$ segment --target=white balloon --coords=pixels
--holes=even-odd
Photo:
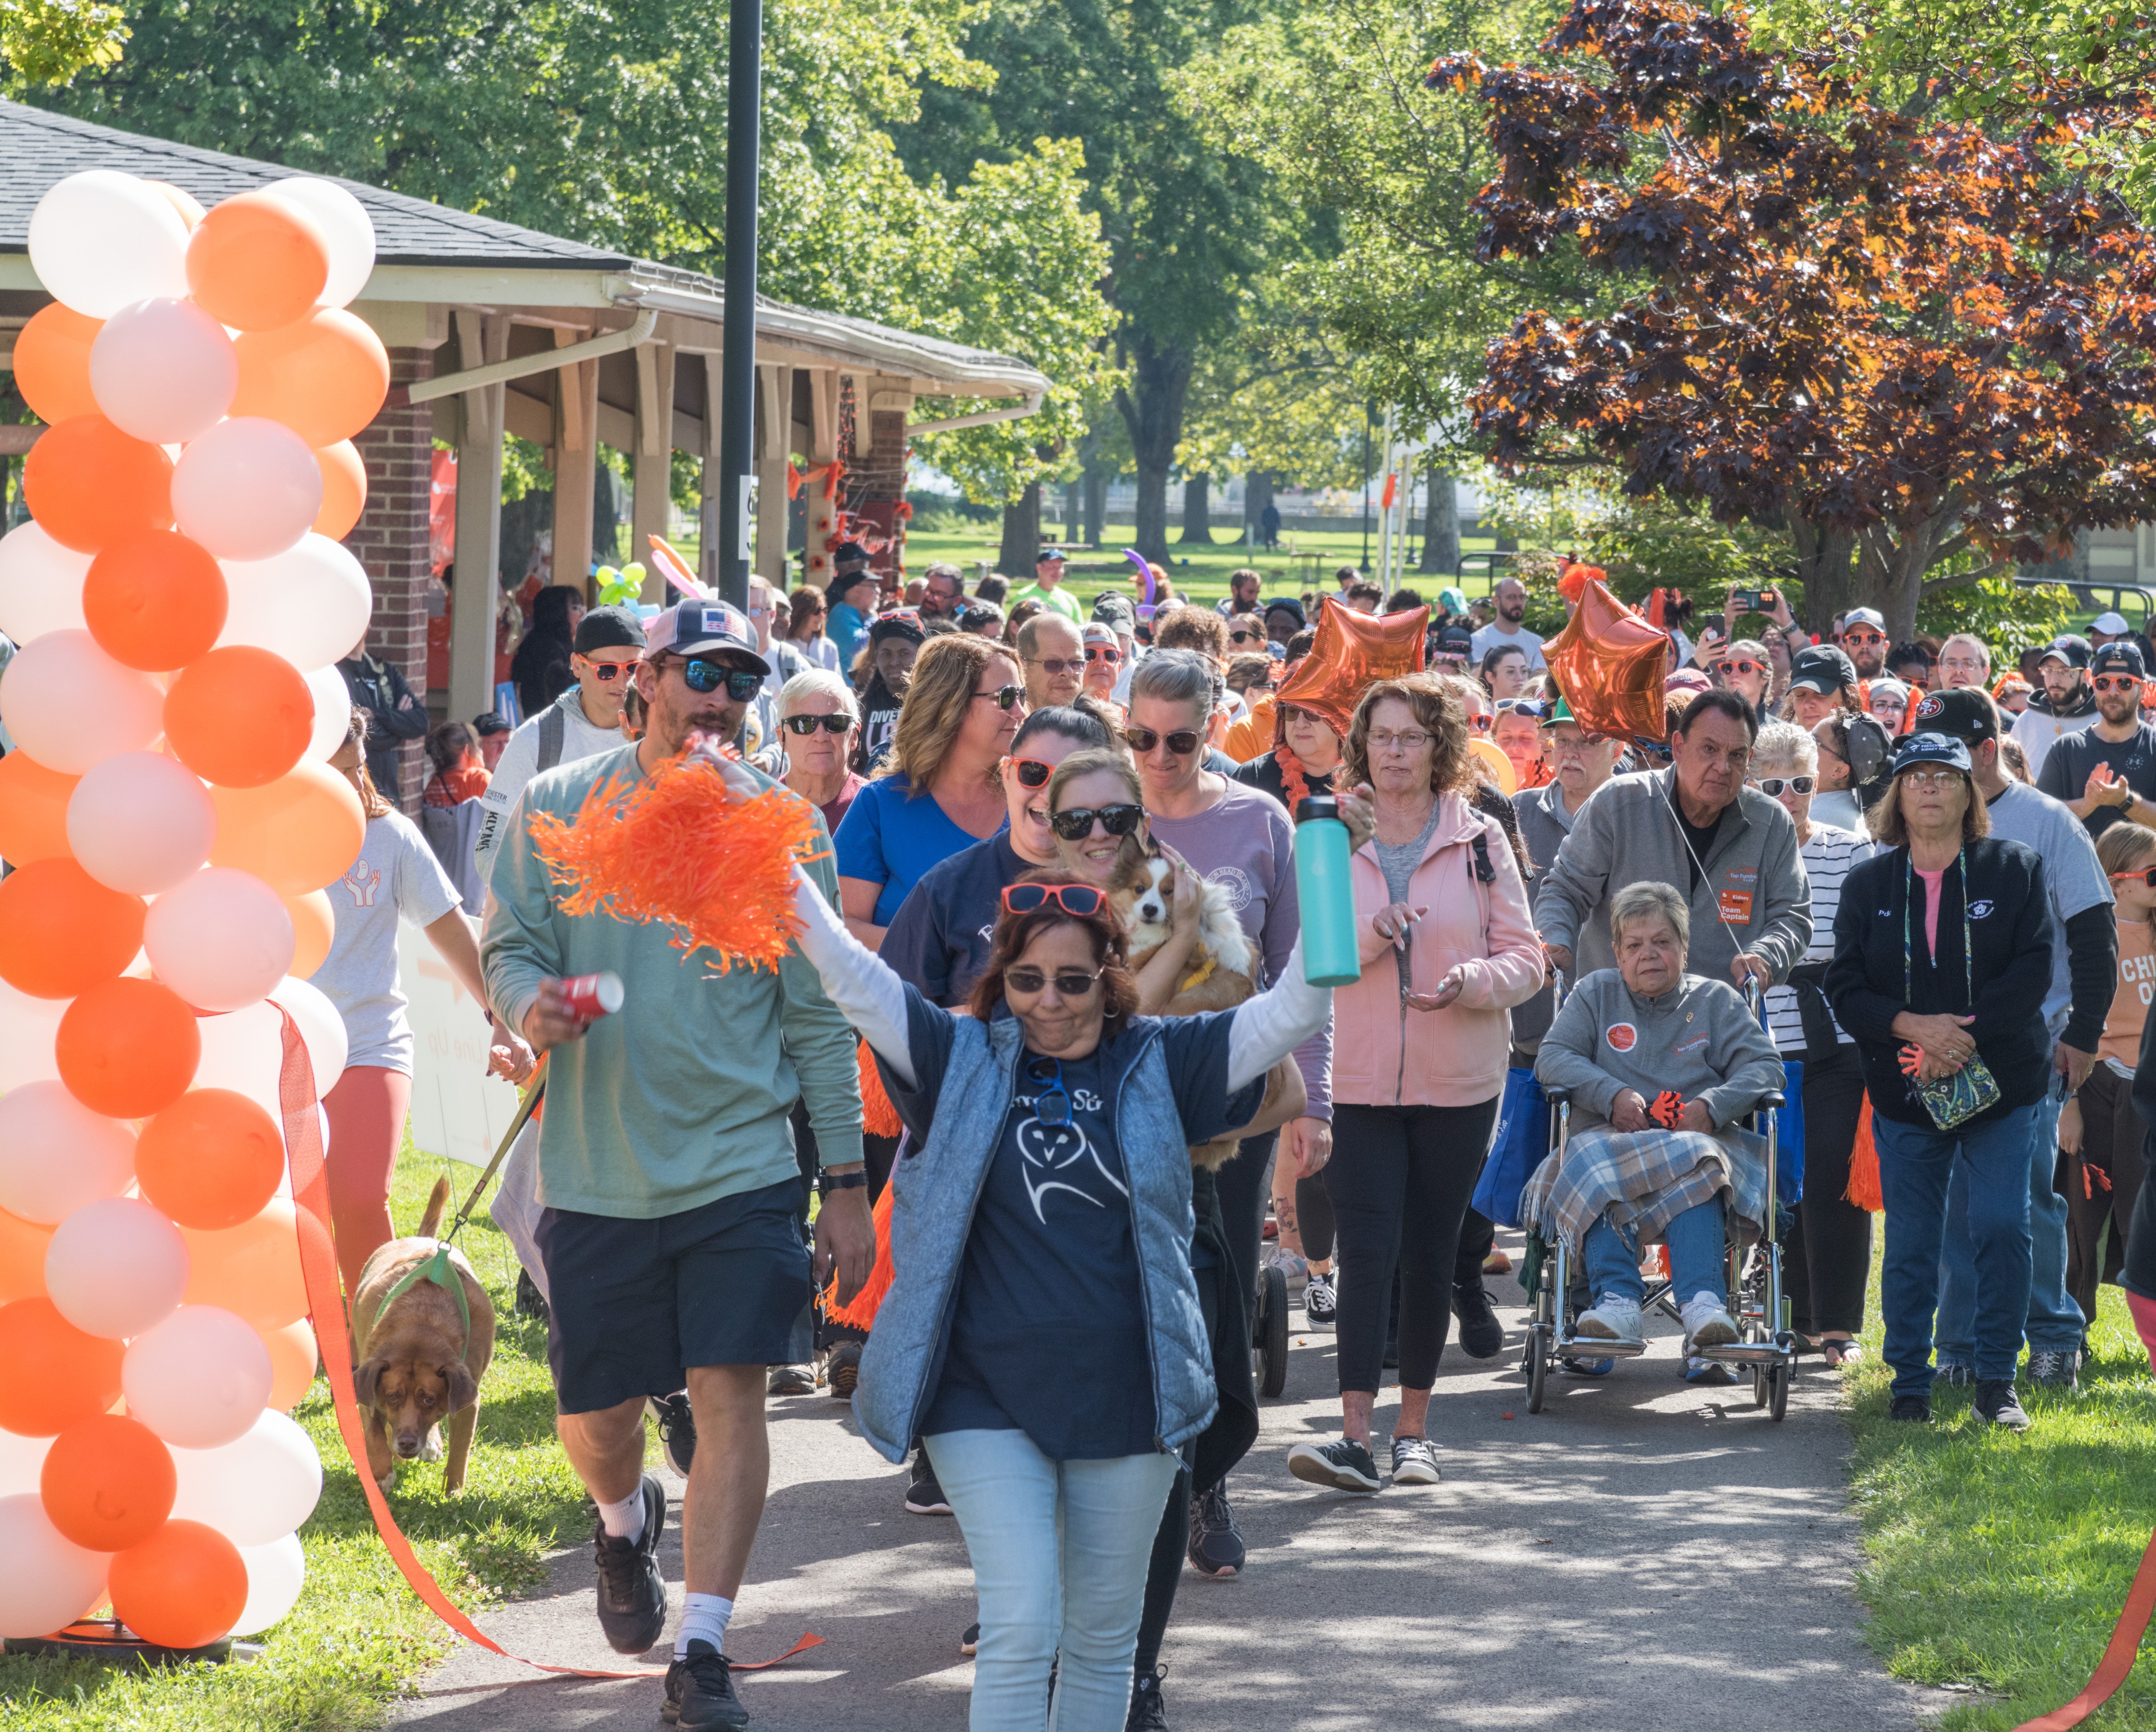
[[[27,522],[0,538],[0,631],[21,645],[51,631],[86,630],[82,599],[83,585],[93,556],[65,547],[34,522]]]
[[[0,678],[0,717],[20,747],[48,768],[77,776],[116,753],[147,750],[162,734],[163,690],[149,675],[122,666],[99,648],[85,629],[49,631],[21,649]]]
[[[49,1520],[38,1494],[33,1493],[0,1498],[0,1558],[7,1561],[0,1574],[0,1637],[29,1638],[58,1631],[90,1611],[103,1599],[112,1554],[92,1552],[66,1539]]]
[[[295,933],[290,913],[275,892],[258,877],[238,868],[210,866],[157,897],[145,921],[144,948],[157,978],[196,1009],[220,1014],[241,1010],[259,1001],[285,978],[295,949]]]
[[[0,1209],[39,1225],[56,1226],[87,1205],[121,1194],[134,1180],[136,1136],[127,1123],[95,1113],[75,1101],[60,1081],[31,1081],[0,1096]]]
[[[202,1054],[192,1088],[217,1087],[239,1092],[263,1108],[280,1126],[281,1019],[275,1007],[264,1002],[226,1015],[199,1017],[196,1024],[202,1040]]]
[[[142,1334],[176,1312],[185,1293],[192,1262],[178,1228],[157,1208],[137,1198],[118,1197],[90,1203],[62,1221],[46,1246],[45,1272],[48,1295],[66,1321],[90,1335],[115,1339]]]
[[[288,976],[267,994],[271,1002],[290,1012],[302,1036],[314,1066],[317,1097],[326,1097],[341,1076],[348,1058],[348,1035],[341,1015],[322,991],[310,981]]]
[[[68,799],[67,832],[69,849],[88,875],[114,890],[152,897],[177,886],[203,868],[215,840],[217,812],[204,784],[182,764],[161,753],[125,753],[106,759],[85,773]]]
[[[306,534],[321,510],[322,475],[311,450],[294,431],[264,417],[239,417],[220,422],[187,446],[174,469],[170,498],[179,530],[221,560],[262,561],[290,550]]]
[[[54,1440],[53,1436],[26,1436],[0,1427],[0,1499],[26,1493],[34,1495],[39,1493],[43,1463]]]
[[[4,981],[0,981],[0,1095],[28,1083],[58,1079],[54,1044],[59,1023],[70,1000],[38,999],[22,993]]]
[[[123,307],[105,323],[92,344],[89,365],[92,392],[105,417],[133,438],[159,445],[194,439],[224,416],[238,389],[239,373],[237,351],[222,324],[192,301],[157,298]]]
[[[228,603],[226,622],[218,645],[250,645],[274,650],[304,673],[330,666],[349,653],[367,631],[372,612],[371,589],[362,565],[341,543],[311,532],[290,549],[266,560],[224,562]]]
[[[277,181],[266,189],[274,196],[291,198],[313,217],[329,244],[329,270],[325,286],[316,305],[326,308],[343,307],[360,294],[373,267],[377,239],[364,206],[352,193],[334,182],[312,177],[297,177]]]
[[[184,258],[189,233],[177,210],[162,193],[136,177],[110,169],[94,169],[64,178],[46,192],[31,216],[28,239],[32,265],[44,288],[69,307],[91,318],[108,319],[131,303],[151,297],[185,298],[189,293]]]
[[[239,1547],[266,1544],[298,1528],[311,1514],[321,1491],[324,1471],[316,1447],[304,1429],[284,1413],[265,1409],[242,1437],[209,1450],[174,1449],[172,1455],[177,1475],[177,1492],[172,1518],[199,1521],[217,1529]]]
[[[242,1437],[267,1406],[274,1379],[268,1345],[241,1318],[218,1307],[185,1305],[129,1344],[122,1361],[122,1386],[129,1412],[171,1446],[208,1450]]]
[[[305,1583],[305,1553],[296,1534],[289,1534],[264,1545],[239,1548],[248,1572],[248,1595],[244,1606],[230,1634],[245,1638],[259,1634],[282,1620],[295,1605]]]
[[[305,755],[307,758],[325,761],[336,753],[350,732],[351,692],[336,666],[333,663],[307,673],[305,676],[316,706],[312,732]]]

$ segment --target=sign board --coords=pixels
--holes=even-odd
[[[521,1097],[512,1084],[486,1074],[490,1029],[484,1009],[473,1000],[420,930],[406,922],[398,923],[400,984],[409,1000],[408,1015],[415,1040],[410,1127],[414,1144],[422,1151],[478,1166],[485,1165],[517,1112]]]

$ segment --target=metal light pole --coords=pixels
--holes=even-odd
[[[720,420],[720,468],[718,539],[715,568],[722,599],[747,610],[752,558],[752,434],[757,382],[755,361],[762,0],[732,0],[730,19],[728,146],[724,277],[725,299]]]
[[[1366,412],[1363,458],[1363,496],[1362,499],[1363,544],[1360,569],[1366,576],[1369,571],[1369,536],[1371,438],[1373,412],[1372,405],[1366,401]]]

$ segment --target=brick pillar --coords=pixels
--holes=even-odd
[[[875,409],[867,414],[869,437],[849,475],[849,484],[860,489],[854,514],[890,539],[890,546],[875,554],[871,567],[880,573],[891,572],[902,586],[905,577],[905,522],[896,508],[905,498],[907,466],[906,411]]]
[[[430,403],[384,408],[354,441],[366,467],[368,492],[362,516],[344,542],[364,567],[372,588],[373,610],[367,640],[371,652],[402,670],[416,694],[427,691],[427,589],[431,564],[429,517],[433,409]],[[417,815],[428,773],[423,743],[413,740],[399,748],[399,787],[381,790],[408,814]],[[390,348],[393,386],[407,385],[433,376],[432,354],[426,348]]]

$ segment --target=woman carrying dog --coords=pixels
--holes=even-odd
[[[1216,1409],[1214,1361],[1188,1257],[1194,1221],[1189,1150],[1253,1114],[1268,1067],[1325,1023],[1329,998],[1304,982],[1298,948],[1276,986],[1231,1011],[1162,1021],[1139,1016],[1119,925],[1105,892],[1065,873],[1039,872],[1006,887],[989,963],[962,1015],[933,1006],[852,938],[802,876],[796,881],[802,948],[850,1020],[865,1033],[916,1146],[894,1177],[893,1262],[898,1272],[865,1354],[855,1409],[870,1443],[896,1461],[918,1430],[957,1514],[974,1565],[982,1625],[970,1724],[985,1732],[1116,1732],[1126,1724],[1147,1555],[1183,1446],[1205,1430]]]
[[[1343,1263],[1337,1316],[1343,1436],[1329,1444],[1298,1443],[1289,1454],[1290,1472],[1304,1481],[1365,1493],[1378,1491],[1381,1480],[1367,1441],[1382,1370],[1395,1267],[1400,1274],[1400,1405],[1389,1451],[1394,1485],[1435,1484],[1441,1476],[1428,1437],[1427,1411],[1452,1311],[1455,1267],[1461,1226],[1503,1094],[1510,1040],[1507,1011],[1539,990],[1545,970],[1521,871],[1502,828],[1471,803],[1476,773],[1460,702],[1437,677],[1419,675],[1377,682],[1358,704],[1348,736],[1344,780],[1372,787],[1376,832],[1351,858],[1363,969],[1360,980],[1337,990],[1333,1081],[1337,1141],[1322,1180],[1332,1206]]]

